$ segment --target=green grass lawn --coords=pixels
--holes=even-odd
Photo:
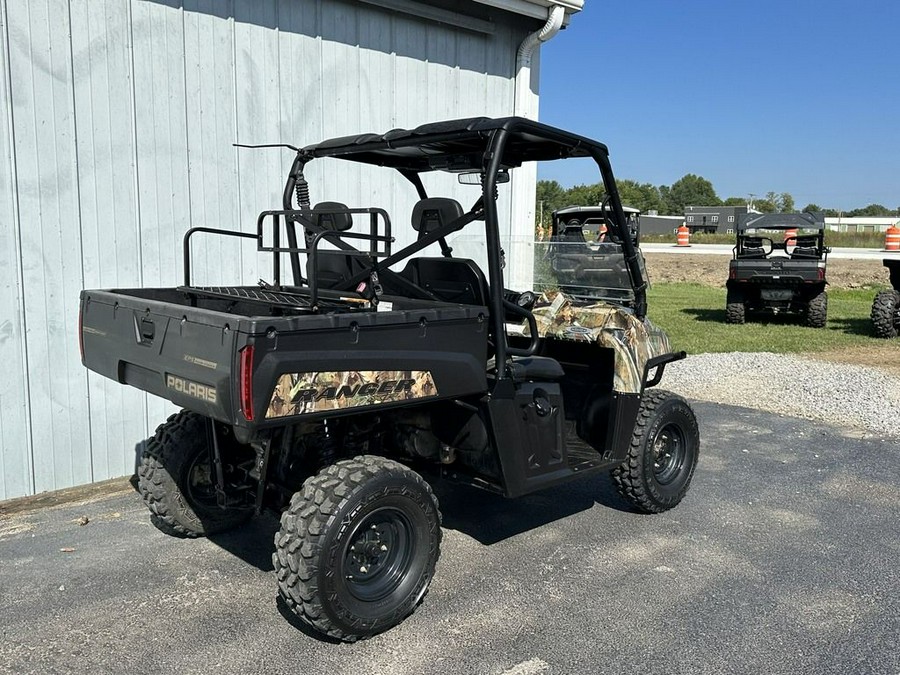
[[[655,284],[648,293],[649,318],[669,334],[673,348],[695,354],[709,352],[729,352],[733,351],[790,353],[822,351],[877,342],[871,335],[870,312],[875,290],[828,289],[828,320],[825,328],[809,328],[802,325],[802,317],[790,315],[751,314],[744,325],[730,325],[725,323],[725,289],[691,284]]]

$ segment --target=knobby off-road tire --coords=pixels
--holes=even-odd
[[[151,522],[162,531],[175,536],[194,537],[226,531],[246,522],[253,514],[253,508],[235,508],[223,509],[217,506],[215,487],[215,473],[209,456],[208,419],[192,411],[182,411],[173,415],[157,428],[154,436],[148,440],[138,467],[138,489],[151,513]]]
[[[743,294],[737,291],[730,290],[727,292],[726,305],[726,323],[731,324],[742,324],[745,322],[746,308]]]
[[[417,473],[394,461],[375,456],[360,456],[337,462],[307,480],[293,497],[287,511],[282,516],[280,530],[275,539],[276,551],[273,558],[279,592],[290,609],[306,624],[321,633],[347,642],[377,634],[395,625],[412,613],[427,592],[439,554],[441,517],[436,499],[430,488]]]
[[[878,292],[874,300],[871,312],[871,318],[873,325],[873,332],[876,337],[883,338],[896,338],[900,332],[898,324],[898,311],[900,311],[900,291],[889,289]]]
[[[675,507],[684,497],[689,487],[699,456],[699,431],[694,413],[686,400],[670,391],[650,390],[644,393],[626,461],[612,471],[612,476],[621,495],[640,511],[647,513],[659,513]]]
[[[825,327],[827,318],[827,295],[824,290],[811,299],[807,305],[806,320],[807,325],[811,327],[818,328]]]

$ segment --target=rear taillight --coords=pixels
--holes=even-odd
[[[245,418],[249,421],[253,421],[254,417],[253,405],[252,376],[254,349],[253,345],[249,345],[240,350],[240,371],[239,376],[240,400],[241,410]]]
[[[80,354],[82,364],[84,364],[84,349],[83,326],[83,308],[80,308],[78,318],[78,338]]]

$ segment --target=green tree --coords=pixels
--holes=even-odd
[[[879,204],[869,204],[867,206],[847,212],[845,215],[851,217],[881,217],[894,215],[889,209]]]
[[[783,213],[795,213],[795,205],[794,200],[791,194],[784,192],[779,195],[779,211]]]
[[[721,202],[714,189],[711,182],[704,178],[693,174],[686,174],[669,188],[666,201],[667,212],[671,215],[679,215],[683,213],[685,207],[689,205],[700,206],[720,206]]]
[[[651,210],[662,211],[662,202],[660,198],[659,190],[651,184],[647,183],[642,184],[632,180],[624,179],[616,182],[623,205],[634,207],[645,213]]]
[[[537,222],[536,226],[549,223],[553,211],[568,205],[566,193],[568,192],[555,180],[537,180],[535,213]]]
[[[660,210],[660,215],[682,215],[684,211],[677,213],[672,213],[670,209],[671,201],[671,190],[669,186],[661,185],[657,188],[660,198],[661,205]]]
[[[590,206],[599,205],[605,196],[605,187],[600,183],[588,185],[576,185],[566,191],[566,198],[569,205],[584,206]]]
[[[752,208],[762,213],[775,213],[778,209],[778,204],[767,196],[768,197],[755,199],[752,204]]]
[[[723,201],[723,206],[743,206],[747,205],[747,199],[743,197],[729,197]]]

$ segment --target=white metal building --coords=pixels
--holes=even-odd
[[[252,231],[258,211],[278,206],[291,152],[275,150],[238,150],[231,143],[286,142],[302,146],[328,137],[414,126],[439,119],[519,114],[537,117],[537,58],[540,42],[553,36],[583,0],[0,0],[0,344],[5,372],[0,381],[0,500],[133,473],[136,446],[172,411],[170,404],[91,374],[80,365],[77,330],[78,294],[82,288],[173,286],[180,283],[182,233],[198,224]],[[194,258],[197,275],[252,284],[259,277],[256,252],[231,243],[219,243]],[[391,181],[376,182],[351,174],[349,205],[367,205],[377,193],[396,220],[413,207]],[[532,231],[535,175],[518,176],[504,210],[524,235]],[[338,178],[309,176],[311,184],[325,186],[315,200],[335,198]],[[510,265],[514,279],[531,274],[527,249]]]
[[[825,222],[828,229],[832,231],[858,233],[873,233],[878,232],[883,233],[891,227],[900,227],[900,217],[890,216],[885,217],[826,217]]]

